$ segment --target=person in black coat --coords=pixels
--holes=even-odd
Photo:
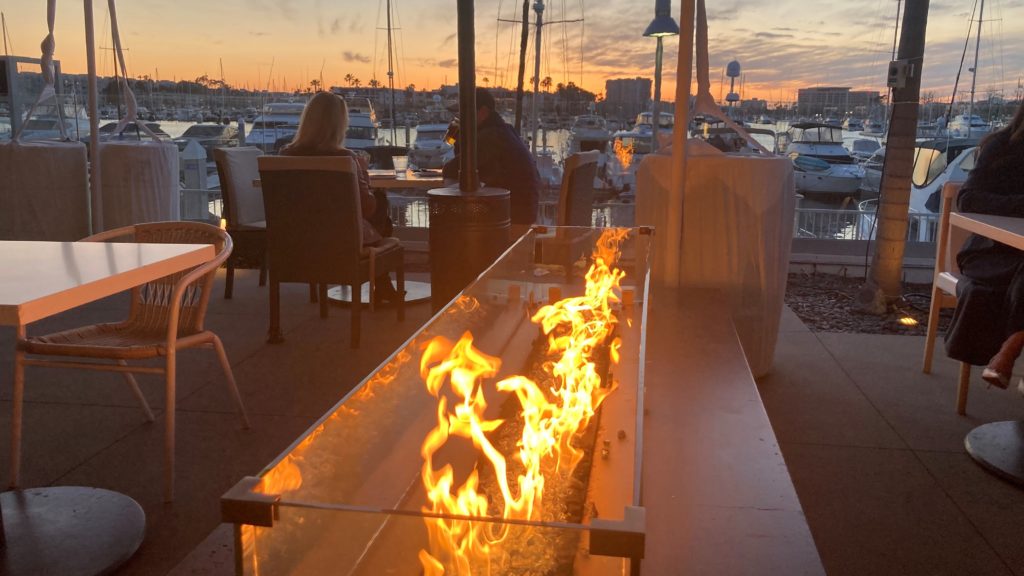
[[[510,190],[511,216],[512,224],[530,225],[536,222],[541,181],[534,159],[512,126],[508,125],[495,110],[495,99],[485,88],[476,88],[477,121],[477,157],[479,178],[485,186]],[[458,154],[443,167],[443,177],[453,179],[459,179],[459,158]]]
[[[971,235],[956,257],[963,279],[957,286],[958,304],[946,336],[947,354],[954,359],[976,365],[988,364],[981,376],[988,382],[1002,388],[1008,387],[1015,361],[1024,347],[1024,252],[979,235]],[[957,210],[964,212],[1000,215],[1024,218],[1024,104],[1008,126],[990,135],[982,141],[976,164],[957,196]]]

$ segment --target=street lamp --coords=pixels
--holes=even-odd
[[[655,66],[654,103],[652,114],[652,151],[659,147],[660,104],[663,45],[663,37],[679,35],[679,27],[671,16],[671,0],[656,0],[655,17],[644,32],[643,37],[655,37],[657,41]]]

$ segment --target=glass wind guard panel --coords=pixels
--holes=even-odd
[[[582,555],[597,568],[580,573],[603,573],[601,566],[621,567],[622,560],[599,555],[642,555],[642,510],[638,509],[641,462],[643,334],[648,288],[650,229],[536,228],[520,239],[466,289],[261,473],[258,485],[248,494],[255,500],[275,497],[273,527],[238,526],[242,574],[322,574],[321,565],[343,574],[381,574],[377,562],[410,563],[414,568],[386,573],[421,574],[420,550],[442,557],[449,553],[431,548],[428,525],[438,541],[447,530],[463,534],[477,530],[476,545],[488,562],[522,556],[539,541],[550,543],[551,550],[529,554],[572,558]],[[585,295],[585,279],[595,248],[612,234],[622,235],[616,267],[624,273],[611,301],[613,332],[593,348],[590,369],[601,377],[600,390],[587,397],[604,396],[585,429],[571,436],[572,449],[531,459],[520,450],[533,437],[523,433],[524,412],[548,414],[551,404],[537,403],[517,375],[533,380],[545,401],[553,402],[549,339],[531,318],[548,302]],[[472,334],[472,347],[491,358],[487,373],[460,392],[451,373],[432,394],[420,372],[423,354],[433,354],[427,368],[457,362],[444,354],[466,333]],[[436,503],[454,500],[460,487],[476,485],[476,496],[447,507],[430,501],[423,476],[431,477]],[[543,478],[543,491],[537,493],[521,487],[533,462]],[[466,374],[469,356],[452,374]],[[502,457],[488,458],[485,443]],[[475,425],[465,418],[465,409],[477,416]],[[523,573],[503,568],[491,574]],[[427,352],[432,340],[441,352]]]

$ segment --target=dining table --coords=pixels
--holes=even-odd
[[[1024,488],[1024,420],[1010,420],[983,424],[972,429],[965,438],[965,448],[969,455],[985,469],[1002,478]],[[1024,218],[961,212],[950,213],[950,226],[989,238],[1006,245],[1024,251]]]
[[[145,514],[137,502],[129,496],[101,488],[74,486],[55,486],[18,489],[24,392],[24,352],[15,349],[11,451],[11,490],[0,493],[0,574],[13,576],[51,574],[65,576],[89,576],[107,574],[129,559],[141,544],[145,531]],[[78,242],[0,241],[0,325],[14,327],[17,340],[25,337],[28,324],[107,297],[157,279],[205,263],[215,256],[214,246],[207,244],[177,244]]]

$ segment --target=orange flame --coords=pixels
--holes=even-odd
[[[440,335],[425,345],[419,369],[429,392],[438,398],[437,425],[426,437],[420,450],[424,460],[422,478],[429,503],[424,511],[445,517],[427,518],[429,549],[418,552],[426,576],[487,574],[502,555],[493,553],[503,544],[508,534],[504,524],[496,526],[470,520],[488,516],[489,500],[479,489],[479,474],[475,466],[462,485],[455,487],[454,470],[449,463],[435,470],[435,454],[452,438],[469,438],[491,468],[502,499],[502,519],[541,520],[545,485],[550,478],[568,479],[584,454],[572,442],[585,430],[603,399],[614,390],[613,384],[604,385],[596,364],[596,351],[607,343],[611,363],[618,363],[621,342],[617,337],[608,342],[617,322],[612,305],[621,299],[617,293],[624,272],[614,267],[619,257],[619,245],[629,232],[623,229],[606,229],[595,247],[594,262],[587,274],[584,296],[567,298],[541,308],[532,318],[548,338],[548,358],[543,369],[550,378],[543,387],[523,376],[511,376],[496,383],[496,390],[515,394],[522,408],[523,431],[517,443],[522,472],[517,476],[514,489],[509,483],[506,458],[486,436],[504,422],[485,418],[487,405],[483,392],[484,381],[497,375],[502,361],[473,347],[473,336],[467,331],[455,344]],[[454,397],[452,408],[443,392],[446,381]]]
[[[613,151],[623,171],[627,170],[632,163],[634,152],[634,148],[632,144],[623,145],[621,140],[615,140],[613,146]]]

